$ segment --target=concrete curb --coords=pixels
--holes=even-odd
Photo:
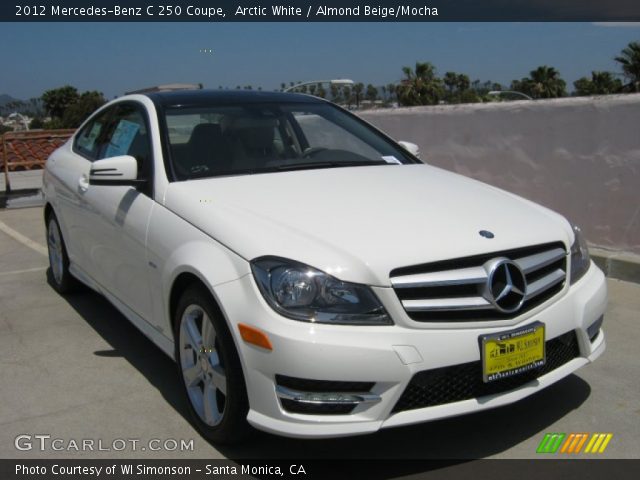
[[[624,252],[612,251],[597,247],[590,247],[590,254],[592,259],[603,271],[607,277],[636,283],[640,283],[640,255]]]

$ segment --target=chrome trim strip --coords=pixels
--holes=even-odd
[[[526,298],[528,300],[542,293],[565,279],[565,273],[562,269],[558,269],[545,276],[527,285]]]
[[[491,309],[495,307],[485,298],[479,297],[463,297],[441,298],[429,299],[403,300],[402,304],[407,312],[433,311],[436,310],[474,310]]]
[[[554,262],[563,258],[567,253],[561,248],[555,248],[547,251],[514,260],[515,262],[525,274],[531,273],[531,272],[542,268]]]
[[[367,403],[376,403],[381,401],[381,397],[378,395],[367,392],[368,393],[354,392],[305,392],[294,390],[278,385],[276,387],[276,393],[279,398],[286,399],[301,403],[310,404],[342,404],[355,405]],[[304,395],[315,395],[321,395],[326,394],[347,395],[357,397],[352,400],[336,401],[322,401],[305,399]]]
[[[482,283],[486,281],[487,277],[487,273],[484,268],[479,266],[460,269],[439,271],[435,272],[416,274],[390,278],[394,288],[412,288],[469,284]]]

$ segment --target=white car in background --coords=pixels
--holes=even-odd
[[[50,155],[44,175],[45,215],[53,287],[65,294],[78,280],[106,296],[129,320],[176,362],[196,428],[207,438],[219,442],[239,441],[251,426],[295,438],[345,436],[464,414],[508,404],[537,392],[596,359],[606,348],[601,326],[607,298],[604,275],[590,260],[581,232],[556,213],[504,191],[425,164],[366,122],[326,101],[303,95],[278,93],[187,91],[124,96],[107,104],[89,118],[67,144]]]

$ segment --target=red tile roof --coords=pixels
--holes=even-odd
[[[65,143],[75,130],[40,130],[38,131],[14,132],[5,133],[2,137],[2,148],[0,148],[0,165],[5,171],[5,161],[8,160],[7,166],[9,171],[16,170],[26,170],[42,168],[49,155],[56,149]]]

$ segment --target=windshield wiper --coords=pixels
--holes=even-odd
[[[274,170],[281,171],[303,170],[308,169],[334,168],[341,167],[363,166],[380,165],[390,165],[385,161],[372,160],[370,161],[360,161],[338,162],[309,162],[294,164],[285,164],[274,167]]]

